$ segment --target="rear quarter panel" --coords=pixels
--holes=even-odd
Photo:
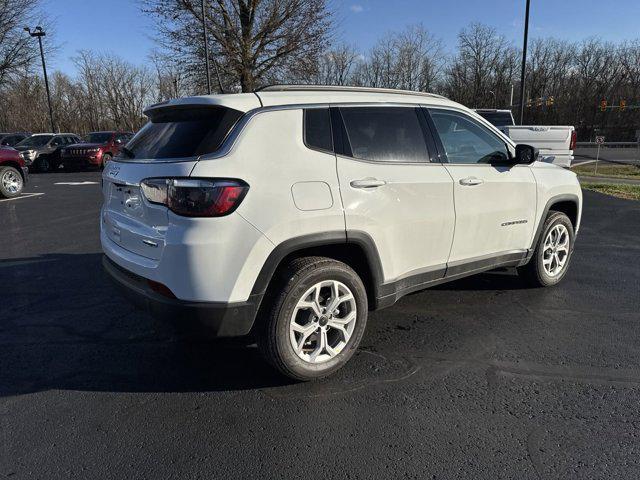
[[[335,155],[310,149],[305,146],[303,140],[303,112],[300,108],[262,112],[252,116],[239,135],[229,153],[224,157],[199,160],[191,173],[192,177],[241,179],[249,184],[249,192],[233,215],[239,215],[263,235],[251,245],[228,244],[225,251],[220,251],[219,255],[234,256],[238,273],[230,297],[234,300],[245,300],[253,287],[262,267],[275,247],[287,240],[305,235],[333,231],[345,231],[344,217],[337,176]]]
[[[199,161],[191,175],[195,177],[225,177],[242,179],[249,184],[250,190],[237,211],[276,245],[295,237],[327,231],[346,230],[337,176],[335,155],[310,149],[305,146],[303,140],[303,111],[299,108],[258,113],[246,125],[228,156],[222,158]]]

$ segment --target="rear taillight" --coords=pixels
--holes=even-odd
[[[571,139],[570,146],[569,150],[575,150],[577,142],[577,131],[575,130],[573,130],[571,134]]]
[[[222,179],[170,178],[152,178],[141,181],[141,189],[148,202],[166,205],[170,210],[179,215],[193,217],[217,217],[229,214],[235,210],[242,201],[249,188],[247,184],[238,180]]]

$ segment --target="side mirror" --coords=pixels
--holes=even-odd
[[[523,144],[518,144],[515,148],[516,151],[515,158],[517,164],[531,164],[537,160],[538,160],[539,152],[538,148],[529,145]]]

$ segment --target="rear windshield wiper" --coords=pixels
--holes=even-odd
[[[121,146],[121,150],[127,157],[132,158],[136,157],[135,156],[134,152],[133,152],[129,149],[128,148],[123,146],[122,148]]]

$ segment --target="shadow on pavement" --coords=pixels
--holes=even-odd
[[[287,385],[292,383],[279,375],[266,364],[255,347],[235,340],[206,340],[196,328],[184,328],[158,321],[131,306],[102,270],[100,253],[90,254],[53,254],[37,257],[0,261],[0,290],[11,293],[5,298],[0,317],[0,396],[14,395],[53,389],[92,391],[155,392],[216,391],[243,390]],[[472,277],[436,287],[440,291],[518,290],[525,287],[511,272],[495,272]],[[388,358],[376,359],[364,352],[352,361],[355,376],[386,374],[397,367]],[[395,318],[393,309],[385,309],[375,317]],[[369,330],[393,326],[385,320]],[[345,382],[339,375],[334,381]]]
[[[134,309],[111,283],[101,267],[101,254],[53,254],[39,257],[0,261],[0,290],[6,293],[0,313],[0,396],[21,394],[51,389],[142,392],[204,391],[250,389],[289,383],[266,365],[255,348],[244,346],[238,342],[195,338],[196,330],[184,329],[156,321],[145,313]]]

